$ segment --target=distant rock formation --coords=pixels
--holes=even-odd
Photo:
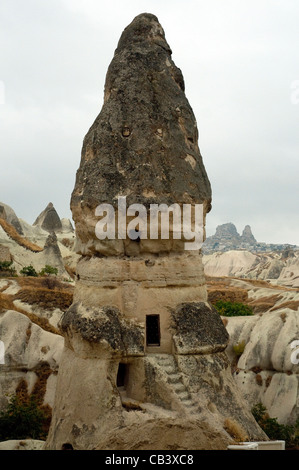
[[[299,287],[299,250],[294,251],[289,249],[281,252],[275,251],[267,253],[256,253],[245,250],[231,250],[220,252],[216,252],[204,254],[203,259],[204,269],[207,276],[215,277],[222,276],[245,278],[252,279],[269,280],[273,283],[274,281],[281,285],[285,285],[293,288]]]
[[[255,238],[252,233],[251,228],[249,225],[246,225],[242,233],[241,237],[241,241],[250,245],[258,243],[257,242]]]
[[[74,232],[74,229],[72,224],[70,220],[66,218],[62,218],[61,221],[62,228],[62,232],[68,232],[66,233]]]
[[[61,231],[62,229],[62,224],[60,219],[52,203],[50,202],[37,218],[33,224],[33,226],[39,226],[44,230],[48,232],[54,232]]]
[[[240,240],[240,237],[234,224],[230,223],[226,223],[217,227],[216,230],[215,238],[218,239],[222,240],[224,239],[229,240],[233,239]]]
[[[215,234],[211,236],[207,237],[202,247],[202,254],[210,254],[216,252],[224,252],[232,250],[246,250],[254,252],[261,252],[282,251],[287,249],[298,248],[297,246],[286,244],[269,244],[262,242],[257,242],[253,234],[250,226],[246,225],[241,236],[237,231],[236,226],[232,223],[227,223],[217,226]]]
[[[24,235],[20,222],[16,214],[12,208],[6,204],[0,202],[0,218],[2,218],[9,223],[16,229],[19,234],[20,235]]]
[[[47,263],[53,267],[58,269],[58,273],[61,274],[66,273],[60,249],[58,245],[57,238],[55,232],[53,232],[49,234],[49,235],[44,246],[43,256],[47,261]]]
[[[58,269],[58,276],[62,278],[69,279],[69,274],[65,267],[73,274],[77,261],[79,257],[74,251],[75,234],[74,229],[69,219],[64,219],[60,220],[51,202],[37,219],[34,226],[21,219],[16,216],[14,210],[5,204],[0,203],[0,261],[13,261],[13,267],[19,273],[24,267],[32,265],[38,273],[46,265],[50,265]]]

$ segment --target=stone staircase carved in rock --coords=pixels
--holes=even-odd
[[[167,375],[167,381],[172,389],[176,394],[179,401],[189,413],[194,413],[198,412],[198,408],[197,404],[193,401],[189,391],[185,384],[183,382],[182,376],[179,370],[175,359],[173,355],[167,354],[155,354],[154,356],[157,363],[163,370]]]

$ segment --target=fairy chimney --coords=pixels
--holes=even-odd
[[[184,209],[189,210],[191,235],[196,235],[196,210],[201,208],[201,234],[204,239],[205,214],[211,209],[211,190],[198,145],[198,132],[195,117],[186,96],[183,76],[170,57],[172,53],[158,19],[153,14],[138,15],[122,34],[106,77],[103,108],[84,139],[81,159],[71,200],[71,207],[76,229],[77,251],[81,256],[77,266],[77,276],[73,304],[62,318],[61,327],[66,340],[63,356],[60,364],[52,422],[46,445],[47,449],[60,449],[68,445],[76,449],[200,449],[225,448],[232,438],[224,427],[225,419],[229,417],[237,421],[248,437],[262,438],[263,434],[236,390],[225,351],[228,341],[228,335],[219,316],[208,303],[200,246],[191,244],[190,231],[184,231]],[[165,220],[159,212],[154,237],[151,217],[154,209],[160,206],[168,217],[168,237],[163,233]]]

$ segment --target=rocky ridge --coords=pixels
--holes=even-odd
[[[0,203],[0,207],[4,208],[0,222],[0,256],[2,260],[13,260],[13,265],[18,275],[22,268],[32,265],[38,273],[39,271],[47,265],[57,268],[59,276],[69,280],[71,279],[75,270],[78,257],[74,251],[75,237],[75,233],[71,223],[68,219],[60,219],[52,203],[49,204],[46,208],[38,217],[33,226],[22,219],[17,217],[13,209],[5,204]]]
[[[298,402],[299,394],[298,343],[296,348],[294,342],[299,340],[299,293],[297,289],[263,281],[217,276],[219,277],[208,277],[208,286],[209,298],[212,303],[218,300],[245,303],[253,309],[253,316],[222,317],[230,338],[227,350],[236,384],[252,407],[260,402],[266,407],[270,416],[277,419],[281,424],[294,424],[299,416]]]
[[[223,276],[263,280],[267,280],[273,284],[283,285],[296,288],[299,287],[299,251],[287,248],[281,252],[257,253],[246,250],[231,250],[223,252],[217,252],[209,254],[204,254],[203,259],[204,268],[206,276]]]
[[[299,247],[295,245],[285,244],[271,244],[262,242],[258,242],[255,238],[249,225],[246,225],[241,235],[237,232],[236,226],[232,223],[227,223],[217,226],[215,234],[206,238],[201,249],[203,254],[211,254],[217,252],[224,252],[234,250],[245,250],[253,252],[261,252],[259,253],[267,252],[282,251],[290,249],[297,250],[299,249]]]

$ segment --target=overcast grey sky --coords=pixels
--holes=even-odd
[[[0,0],[0,161],[1,175],[0,200],[12,207],[19,217],[31,223],[51,200],[61,217],[71,217],[69,202],[79,164],[83,138],[102,107],[105,76],[121,33],[137,14],[147,12],[155,14],[165,30],[166,38],[172,49],[174,62],[183,71],[187,97],[195,113],[200,134],[199,145],[213,190],[213,208],[207,219],[207,234],[212,235],[219,224],[233,222],[240,233],[248,223],[258,241],[299,244],[298,188],[299,166],[299,0],[109,0]]]

